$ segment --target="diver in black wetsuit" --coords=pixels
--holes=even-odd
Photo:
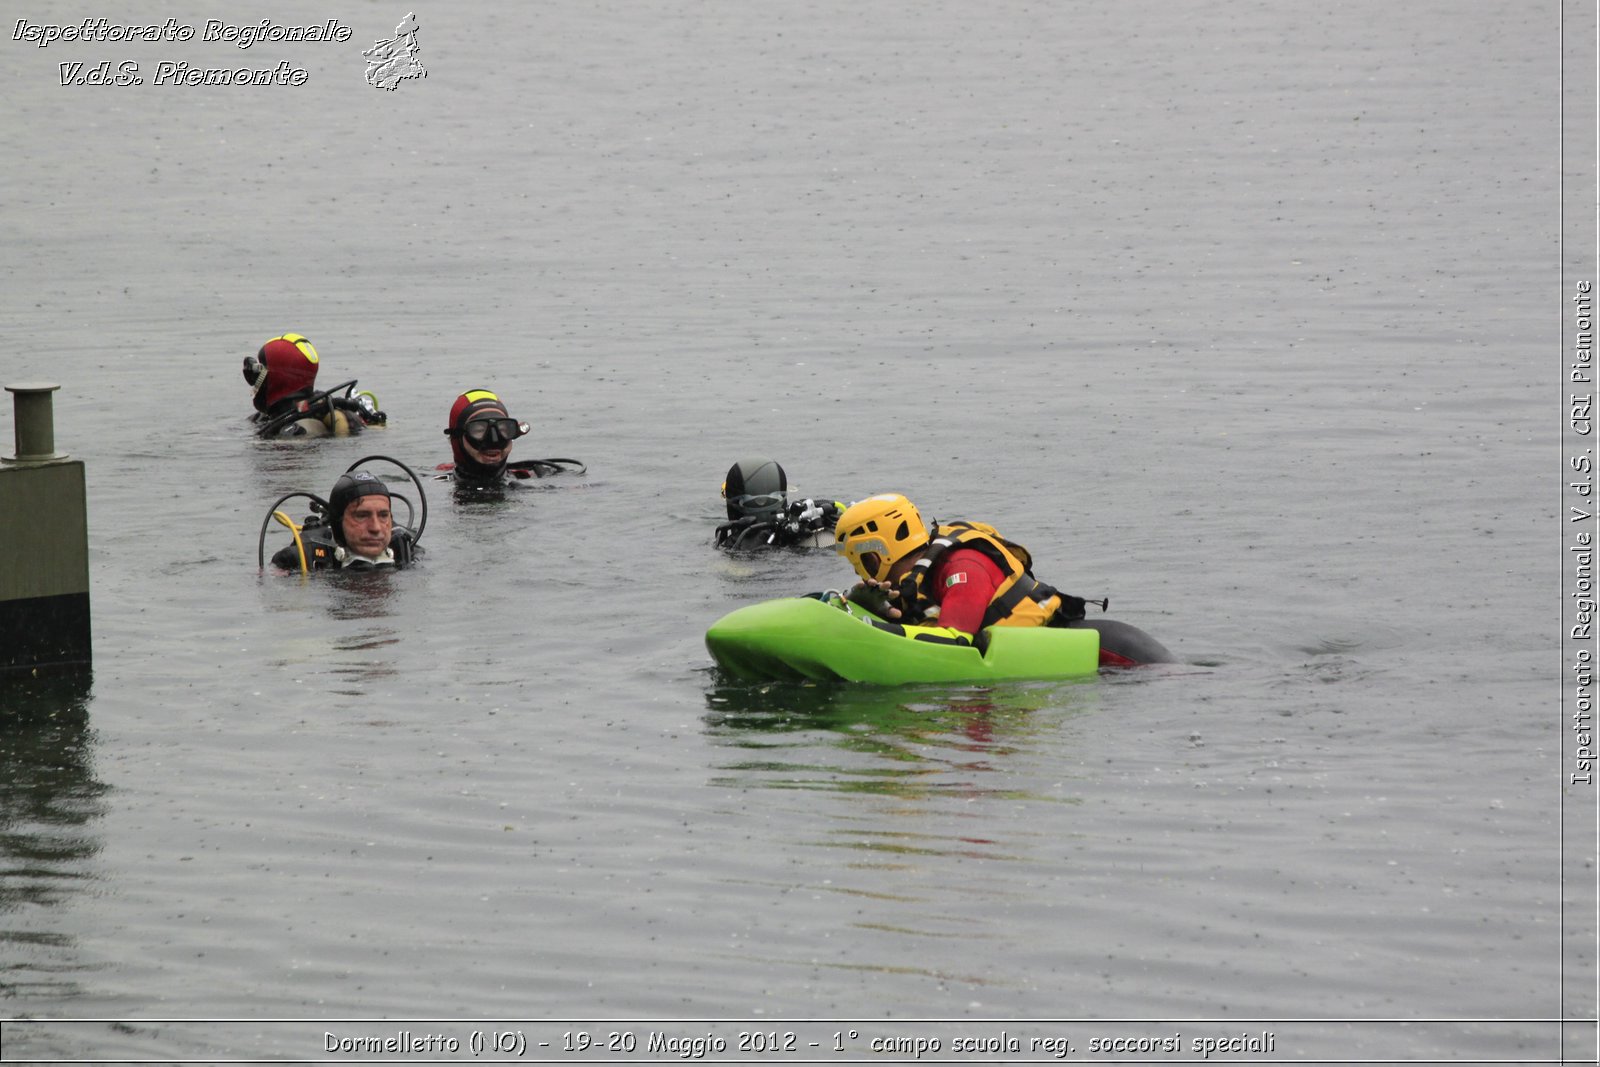
[[[843,509],[839,502],[804,499],[789,501],[786,473],[776,461],[764,457],[737,462],[729,471],[722,489],[729,521],[715,528],[715,545],[728,549],[762,547],[807,547],[832,546],[834,525]]]
[[[421,486],[409,469],[386,457],[376,456],[361,460],[337,480],[326,500],[304,492],[290,493],[275,503],[263,523],[260,552],[264,552],[265,531],[274,516],[294,533],[294,541],[272,556],[272,565],[288,571],[359,570],[409,566],[422,553],[418,541],[426,521],[426,500],[422,496],[421,519],[416,528],[395,523],[391,506],[396,498],[411,508],[410,500],[395,493],[370,471],[356,468],[370,460],[382,459],[402,467],[421,493]],[[302,525],[295,525],[278,507],[293,496],[306,496],[312,501],[312,513]]]
[[[512,460],[512,442],[530,432],[529,424],[510,417],[505,403],[495,394],[486,390],[470,390],[457,397],[451,409],[449,425],[444,432],[450,439],[455,462],[440,465],[438,469],[447,471],[458,488],[475,491],[504,489],[527,479],[537,479],[560,473],[585,473],[586,467],[579,460],[565,458]]]

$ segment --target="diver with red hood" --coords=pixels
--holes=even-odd
[[[243,378],[252,388],[256,434],[262,437],[305,437],[346,436],[361,432],[367,425],[387,423],[370,391],[351,395],[356,383],[354,379],[319,393],[314,387],[320,358],[308,338],[288,332],[265,343],[254,357],[244,357]]]
[[[475,388],[459,395],[453,403],[445,433],[451,440],[454,462],[441,464],[436,468],[447,473],[459,489],[478,491],[502,489],[530,479],[539,479],[560,473],[584,474],[587,466],[571,458],[511,459],[513,442],[531,431],[529,424],[511,417],[505,404],[494,392]]]

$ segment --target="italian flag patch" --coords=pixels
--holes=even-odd
[[[965,584],[967,580],[967,575],[963,572],[950,575],[946,578],[945,583],[946,588],[959,584]]]

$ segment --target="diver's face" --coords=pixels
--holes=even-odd
[[[371,559],[379,558],[388,547],[392,534],[392,517],[389,498],[379,495],[371,495],[356,500],[345,511],[342,520],[342,530],[346,545],[355,554]]]
[[[512,447],[512,441],[497,442],[492,445],[486,443],[484,447],[475,447],[470,440],[463,438],[462,443],[465,451],[475,461],[486,466],[495,467],[508,460]]]
[[[528,432],[528,425],[512,418],[501,409],[488,408],[469,418],[460,429],[460,440],[467,455],[476,462],[487,467],[496,467],[508,461],[514,439]]]

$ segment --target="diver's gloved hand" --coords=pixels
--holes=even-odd
[[[370,424],[386,424],[387,420],[386,413],[378,409],[375,397],[368,393],[357,394],[356,399],[360,408],[363,419]]]
[[[813,529],[820,528],[823,510],[815,501],[808,498],[791,502],[787,507],[787,517],[790,523],[802,529]]]
[[[329,399],[334,408],[357,414],[365,424],[386,424],[387,414],[377,409],[375,401],[370,394],[362,393],[352,397],[333,397]]]
[[[826,501],[821,502],[807,498],[789,503],[786,512],[787,525],[796,532],[813,533],[825,531],[831,533],[837,522],[840,512],[834,503]]]
[[[850,589],[846,595],[846,599],[885,619],[894,620],[900,618],[902,613],[899,608],[890,606],[890,599],[898,599],[898,592],[888,583],[881,583],[868,580],[859,582]]]

